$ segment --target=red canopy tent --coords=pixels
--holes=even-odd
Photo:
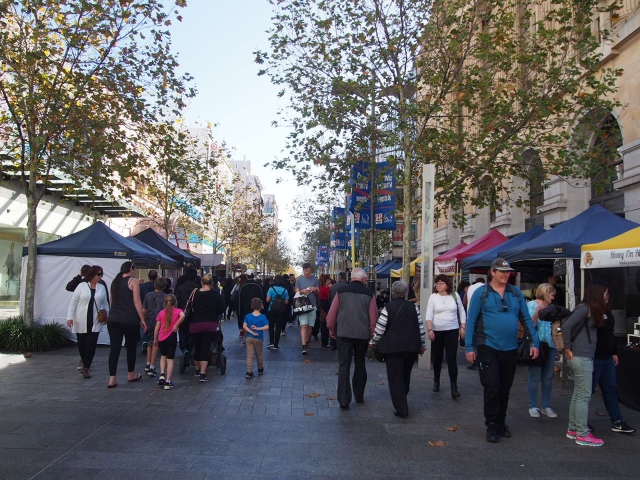
[[[508,238],[498,231],[493,229],[483,236],[463,247],[458,246],[444,254],[434,259],[434,263],[436,274],[452,275],[457,273],[457,264],[464,258],[478,254],[506,242]]]

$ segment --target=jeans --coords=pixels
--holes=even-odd
[[[588,422],[588,411],[592,390],[592,385],[594,366],[593,358],[580,357],[574,356],[572,360],[567,362],[573,371],[574,383],[574,389],[570,404],[568,429],[576,431],[578,436],[585,436],[589,433]]]
[[[612,423],[616,423],[623,420],[617,396],[617,390],[616,369],[613,356],[606,360],[594,359],[593,365],[592,388],[592,394],[598,385],[601,389],[604,403]]]
[[[446,351],[446,358],[450,383],[457,384],[457,380],[458,372],[456,356],[457,356],[459,333],[459,328],[454,330],[434,331],[435,337],[432,343],[433,353],[434,361],[433,359],[434,380],[440,380],[440,375],[444,356]]]
[[[485,424],[488,426],[504,425],[506,417],[510,391],[515,376],[516,366],[517,350],[503,351],[497,350],[485,345],[479,345],[477,348],[477,357],[479,361],[479,374],[482,386],[484,387],[484,408]]]
[[[395,353],[385,355],[385,361],[389,390],[393,406],[398,414],[408,416],[408,408],[407,397],[410,387],[411,372],[418,355],[415,353],[404,352],[406,353]]]
[[[555,360],[557,352],[555,348],[550,348],[548,358],[543,366],[536,366],[530,365],[528,372],[528,386],[527,384],[529,403],[529,409],[538,408],[537,393],[538,389],[538,385],[541,381],[542,387],[542,398],[541,404],[542,408],[550,408],[550,403],[552,386],[554,374]]]
[[[364,339],[344,338],[342,337],[337,339],[339,365],[337,395],[338,399],[340,405],[349,405],[351,401],[353,383],[353,394],[357,402],[362,402],[367,379],[367,373],[365,363],[366,359],[365,355],[368,348],[369,339]],[[355,364],[352,380],[349,379],[352,356]]]

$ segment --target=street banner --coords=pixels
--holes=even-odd
[[[346,209],[339,207],[333,207],[331,215],[331,230],[341,229],[344,227],[346,214]]]
[[[386,162],[376,162],[375,172],[376,184],[374,194],[374,219],[371,218],[370,198],[371,194],[371,176],[366,162],[358,162],[352,169],[351,182],[352,190],[348,202],[349,210],[354,213],[354,223],[356,229],[370,229],[373,221],[373,228],[383,230],[396,230],[395,213],[396,183],[395,170]]]
[[[316,252],[316,265],[319,266],[324,266],[328,265],[329,261],[329,248],[325,245],[321,245],[317,247]]]
[[[338,230],[334,232],[331,232],[330,237],[330,243],[331,248],[338,250],[347,250],[347,239],[345,234],[343,230]]]

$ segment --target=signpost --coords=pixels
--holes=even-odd
[[[425,318],[428,300],[432,291],[433,283],[433,240],[434,212],[435,166],[430,164],[423,166],[422,179],[422,208],[421,263],[420,276],[421,274],[420,293],[420,308],[422,319],[426,329],[426,323]],[[418,368],[423,370],[427,370],[431,368],[431,343],[427,337],[427,348],[425,352],[419,359]]]

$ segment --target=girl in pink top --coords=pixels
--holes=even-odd
[[[161,372],[159,378],[158,385],[163,386],[165,390],[169,390],[173,388],[172,377],[174,360],[177,344],[177,334],[179,326],[183,321],[185,316],[182,310],[176,308],[177,300],[173,294],[168,294],[164,300],[164,309],[157,315],[157,321],[154,333],[154,345],[158,347],[161,355],[160,368]]]

